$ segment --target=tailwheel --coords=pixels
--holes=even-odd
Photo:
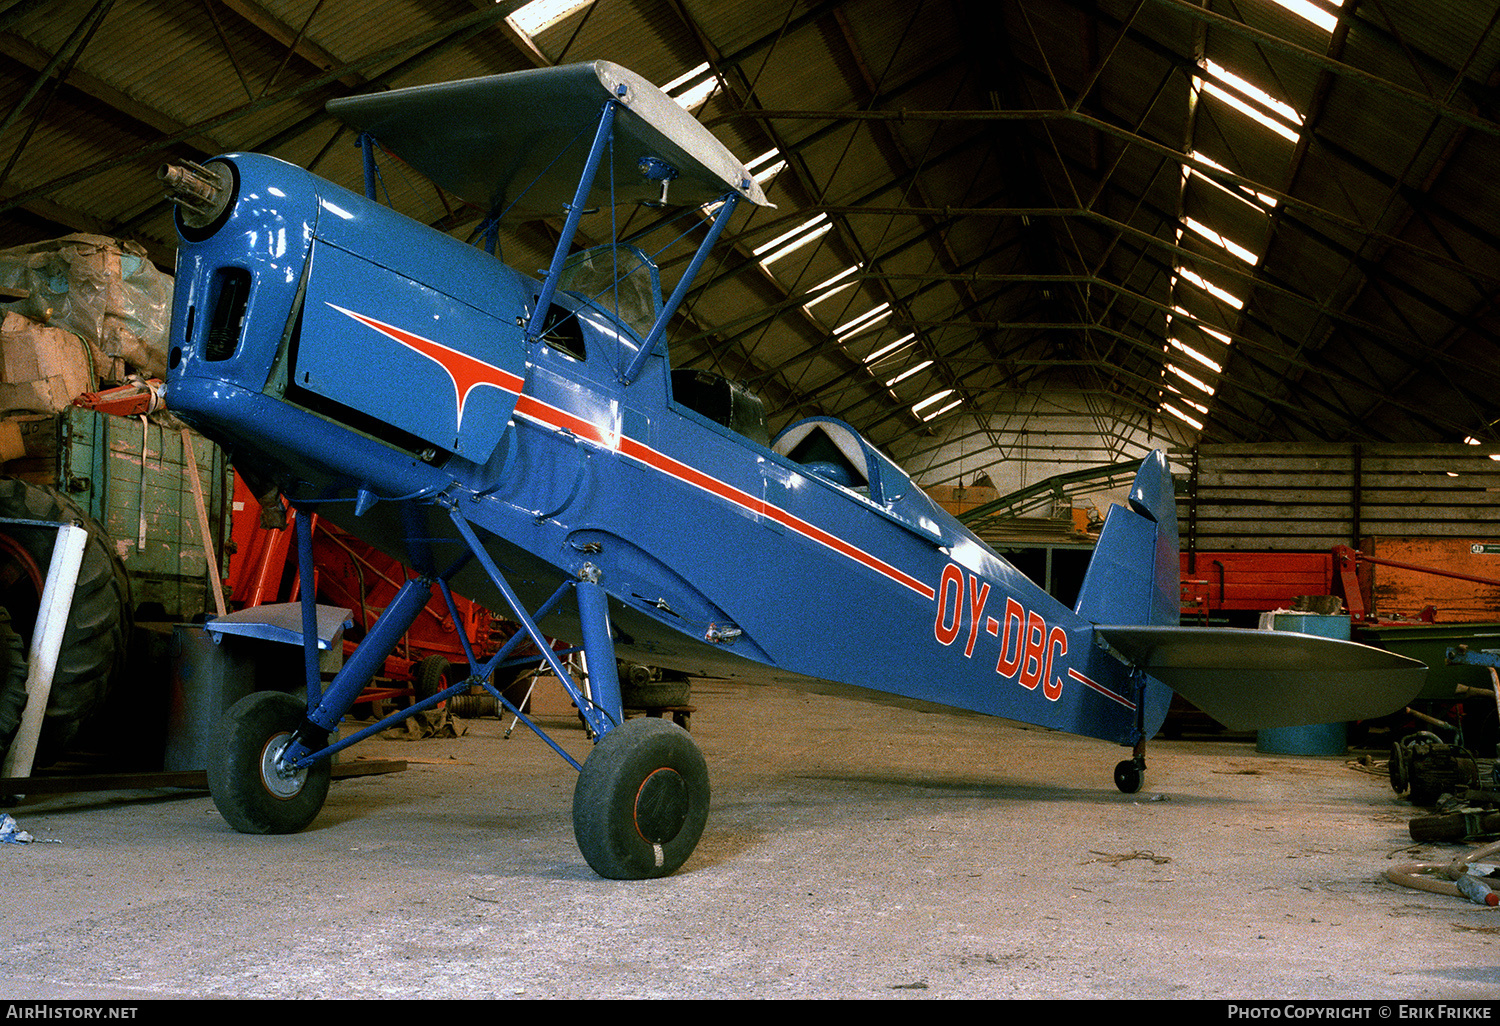
[[[585,762],[574,790],[573,813],[575,838],[591,869],[609,879],[641,879],[665,876],[677,870],[694,851],[706,823],[710,798],[707,767],[698,747],[686,731],[667,720],[652,718],[631,719],[605,734]]]
[[[1121,761],[1114,769],[1114,780],[1117,787],[1122,793],[1133,794],[1139,792],[1144,782],[1145,765],[1144,756],[1137,756],[1132,759]]]
[[[331,778],[331,762],[322,759],[304,770],[288,771],[281,764],[279,757],[304,719],[306,708],[300,700],[282,692],[260,691],[243,698],[225,713],[208,759],[207,774],[211,796],[222,817],[240,833],[263,834],[293,833],[305,827],[315,818],[326,800]]]

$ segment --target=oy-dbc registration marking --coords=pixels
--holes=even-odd
[[[935,599],[937,606],[934,633],[936,640],[947,648],[956,643],[968,625],[963,656],[972,658],[982,622],[985,633],[1000,639],[1000,653],[996,666],[996,673],[1030,690],[1040,688],[1047,699],[1055,702],[1062,695],[1062,679],[1053,675],[1054,660],[1067,653],[1067,635],[1061,626],[1051,625],[1039,614],[1026,608],[1013,597],[1007,597],[1001,618],[984,614],[992,585],[950,563],[943,571]]]

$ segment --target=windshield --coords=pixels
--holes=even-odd
[[[660,310],[659,271],[647,256],[634,247],[605,244],[570,256],[564,265],[559,284],[560,288],[583,298],[615,316],[642,338],[648,334]]]

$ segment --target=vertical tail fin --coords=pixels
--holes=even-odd
[[[1081,587],[1075,611],[1096,624],[1175,625],[1180,622],[1180,566],[1173,480],[1163,453],[1156,450],[1144,459],[1129,492],[1129,508],[1115,507],[1110,510]]]

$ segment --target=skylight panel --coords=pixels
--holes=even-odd
[[[956,408],[962,404],[962,397],[955,399],[938,409],[926,415],[921,418],[924,423],[928,422],[949,411]]]
[[[767,266],[771,263],[818,239],[833,227],[826,213],[822,213],[800,224],[788,231],[753,250],[753,255],[761,259],[762,266]]]
[[[862,331],[867,330],[882,322],[891,315],[893,311],[889,302],[884,302],[878,306],[848,321],[834,329],[834,334],[841,342],[846,341]]]
[[[757,183],[766,188],[774,177],[787,166],[787,161],[780,157],[779,150],[772,148],[749,161],[745,166]]]
[[[1488,444],[1473,436],[1464,437],[1464,443],[1471,445],[1483,445]],[[1500,461],[1500,454],[1492,453],[1488,455],[1489,460]]]
[[[531,38],[561,21],[575,12],[589,5],[594,0],[534,0],[509,15],[506,19],[514,28]]]
[[[1185,308],[1179,305],[1173,305],[1173,311],[1191,323],[1193,327],[1228,346],[1232,344],[1232,340],[1230,336],[1205,324]]]
[[[1186,280],[1207,292],[1211,295],[1238,310],[1243,308],[1244,301],[1226,290],[1209,282],[1198,274],[1184,267],[1178,267],[1177,272],[1181,279]]]
[[[953,387],[940,391],[914,404],[911,408],[914,413],[918,413],[929,406],[939,402],[954,392]]]
[[[1203,422],[1196,419],[1186,414],[1165,402],[1160,405],[1160,410],[1164,413],[1168,414],[1199,431],[1203,430]]]
[[[1313,24],[1327,32],[1332,32],[1337,23],[1337,16],[1326,8],[1325,3],[1337,8],[1342,8],[1343,0],[1326,0],[1322,3],[1311,0],[1271,0],[1276,4],[1291,13]]]
[[[814,306],[833,296],[856,286],[858,281],[844,281],[855,274],[862,268],[862,264],[856,264],[812,287],[807,294],[811,297],[802,307],[810,313]]]
[[[1216,97],[1294,143],[1298,141],[1300,128],[1303,123],[1302,116],[1289,105],[1272,97],[1264,91],[1212,61],[1206,59],[1203,66],[1209,77],[1201,81],[1201,90]]]
[[[1201,364],[1206,368],[1217,374],[1222,373],[1222,366],[1202,352],[1175,337],[1169,338],[1169,345]]]
[[[662,91],[686,110],[693,111],[718,91],[719,81],[706,61],[698,66],[662,86]]]
[[[1185,217],[1184,222],[1187,227],[1202,238],[1218,246],[1249,265],[1254,266],[1257,261],[1255,254],[1247,248],[1234,242],[1206,225],[1190,217]]]
[[[1275,209],[1278,205],[1276,198],[1268,194],[1240,185],[1226,185],[1187,163],[1182,164],[1184,181],[1193,177],[1232,198],[1263,213],[1268,209]],[[1232,173],[1226,168],[1200,153],[1190,152],[1189,157],[1225,173]]]
[[[912,343],[915,338],[915,333],[908,334],[874,351],[864,358],[864,363],[872,365],[893,354],[897,351]]]
[[[925,414],[921,412],[930,406],[934,406],[955,393],[957,389],[949,388],[940,391],[918,402],[911,407],[913,414],[918,416],[925,423],[961,404],[961,396]]]
[[[1171,364],[1166,364],[1165,370],[1188,383],[1199,391],[1206,395],[1212,396],[1215,391],[1214,387],[1208,384],[1197,377]]]
[[[885,386],[892,387],[901,382],[932,365],[934,361],[930,359],[917,364],[898,375],[886,381]]]

